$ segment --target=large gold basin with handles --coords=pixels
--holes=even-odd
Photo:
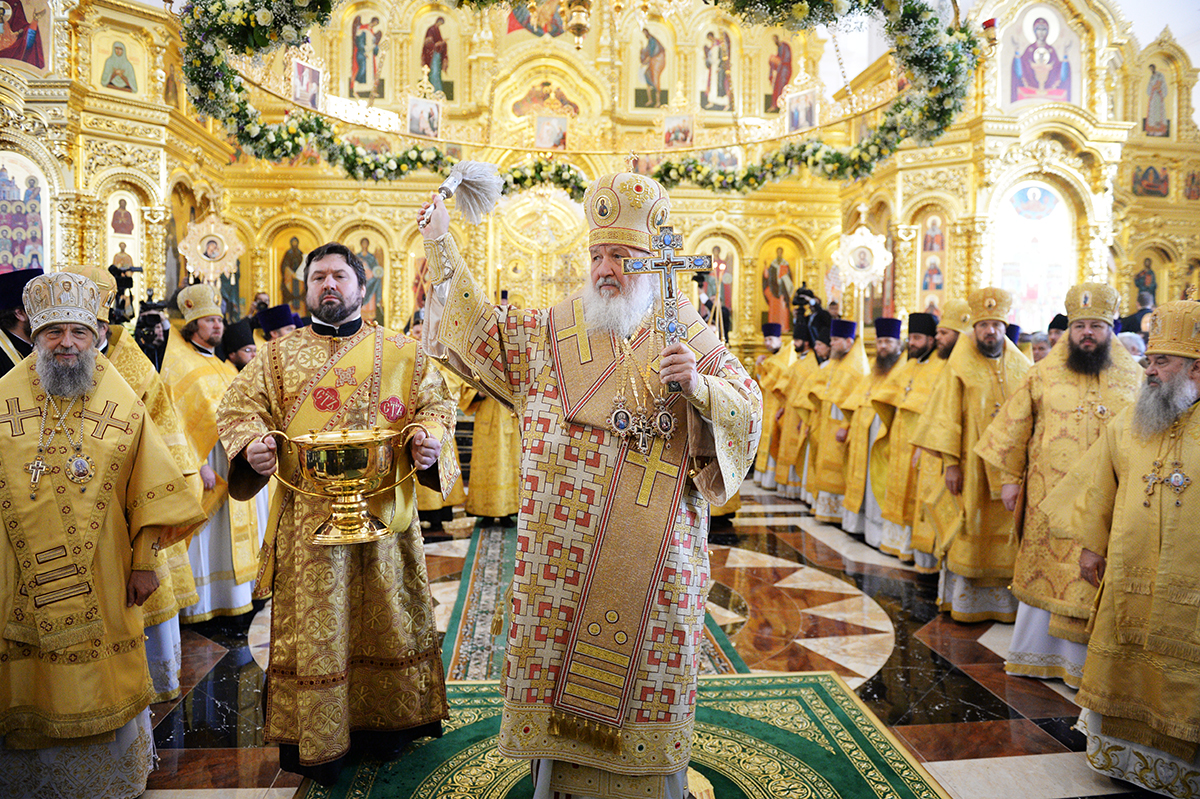
[[[309,534],[309,542],[318,545],[339,545],[369,543],[386,537],[391,533],[387,525],[369,512],[367,497],[395,488],[411,477],[415,470],[398,480],[383,485],[396,460],[397,442],[409,428],[402,431],[378,429],[360,430],[311,431],[307,434],[291,437],[279,430],[269,431],[262,440],[278,435],[284,446],[295,447],[298,456],[300,485],[295,485],[277,471],[274,476],[287,487],[302,494],[329,500],[331,505],[329,518]]]

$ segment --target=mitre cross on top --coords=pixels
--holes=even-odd
[[[655,317],[656,329],[663,333],[666,346],[677,343],[687,327],[678,321],[678,290],[677,275],[682,272],[695,272],[712,270],[712,260],[710,255],[678,255],[677,250],[682,248],[683,240],[682,234],[677,234],[670,225],[663,225],[651,239],[651,258],[623,258],[623,273],[628,274],[657,273],[661,283],[662,314]],[[679,382],[671,381],[668,385],[668,391],[676,393],[682,391]]]

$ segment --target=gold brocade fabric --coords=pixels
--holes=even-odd
[[[482,394],[474,413],[474,436],[471,463],[471,476],[465,511],[474,516],[501,517],[518,513],[520,502],[520,467],[521,437],[518,419],[504,406],[491,397]]]
[[[218,440],[217,409],[228,388],[238,373],[234,366],[215,357],[202,354],[184,340],[180,332],[173,332],[168,341],[161,372],[162,381],[169,387],[183,431],[191,447],[191,455],[198,468],[206,462]],[[254,578],[258,541],[257,513],[254,502],[228,499],[230,539],[235,583],[242,584]]]
[[[936,531],[929,505],[944,486],[944,470],[941,458],[921,449],[917,458],[915,500],[912,522],[912,545],[914,550],[932,555],[936,552]],[[935,353],[921,367],[906,398],[902,401],[900,412],[908,419],[906,439],[915,451],[913,439],[923,414],[927,411],[928,400],[948,362]]]
[[[848,454],[848,441],[840,442],[836,440],[837,429],[848,426],[846,420],[834,418],[834,408],[840,409],[848,400],[859,380],[869,369],[865,352],[860,340],[856,340],[853,347],[841,360],[832,361],[827,374],[821,372],[827,379],[814,381],[810,388],[810,402],[816,410],[811,414],[813,431],[809,441],[816,440],[815,469],[809,471],[815,485],[809,489],[815,496],[819,490],[835,495],[844,495],[846,487],[846,462]]]
[[[790,346],[783,346],[775,353],[769,355],[756,367],[755,374],[763,400],[763,423],[755,465],[756,471],[765,471],[769,462],[769,456],[777,456],[779,444],[778,428],[775,421],[775,414],[778,409],[778,398],[775,392],[779,382],[787,379],[788,373],[796,360],[794,348]]]
[[[870,398],[882,387],[889,373],[877,374],[873,366],[869,372],[860,379],[842,407],[848,422],[847,450],[848,456],[845,466],[846,488],[843,498],[843,506],[853,513],[859,513],[863,505],[867,480],[868,469],[872,469],[871,474],[873,493],[878,495],[885,484],[884,476],[878,467],[872,468],[872,463],[884,460],[887,452],[886,441],[871,443],[870,438],[870,429],[877,414]]]
[[[1012,515],[1000,500],[1001,481],[999,472],[974,453],[974,448],[1004,402],[1018,388],[1031,364],[1011,342],[1005,339],[1005,351],[1000,358],[990,359],[980,354],[973,335],[964,334],[959,340],[931,395],[912,442],[940,454],[947,465],[960,464],[963,472],[963,489],[957,497],[945,492],[943,499],[950,504],[958,520],[949,533],[940,533],[937,550],[946,553],[946,566],[957,575],[970,578],[1010,579],[1016,552]]]
[[[612,334],[587,329],[578,293],[547,310],[496,308],[475,284],[451,237],[425,243],[433,274],[450,274],[427,307],[426,346],[446,353],[453,368],[474,378],[521,415],[523,487],[511,615],[507,627],[504,709],[499,740],[500,754],[516,758],[548,757],[637,777],[626,780],[650,797],[663,780],[647,776],[675,773],[690,761],[698,655],[709,575],[705,523],[709,501],[722,504],[737,492],[759,442],[762,407],[758,386],[685,301],[678,309],[702,380],[692,401],[674,394],[666,406],[676,425],[670,441],[655,435],[647,455],[635,450],[607,427],[617,387],[628,384]],[[619,739],[620,755],[584,737],[553,734],[551,716],[590,720]],[[644,330],[629,342],[636,363],[655,372],[661,345]]]
[[[308,542],[308,534],[329,516],[329,502],[280,488],[275,494],[260,560],[256,595],[274,595],[265,740],[298,745],[301,764],[312,765],[334,760],[348,752],[351,730],[405,730],[447,717],[443,671],[419,529],[414,513],[412,480],[391,492],[368,499],[372,514],[388,521],[393,535],[371,543],[322,547]],[[307,327],[269,343],[237,377],[217,412],[222,441],[231,460],[270,429],[283,429],[290,437],[316,430],[385,428],[399,430],[414,422],[443,443],[437,469],[418,473],[422,480],[457,480],[458,470],[450,446],[456,416],[441,377],[413,339],[366,322],[356,334],[343,338],[323,337]],[[295,483],[299,478],[295,448],[280,445],[279,470]],[[408,447],[411,431],[396,452],[396,472],[401,476],[411,468]]]
[[[177,415],[170,392],[149,360],[123,328],[114,326],[110,343],[106,353],[113,366],[138,395],[162,436],[182,474],[192,483],[198,480],[198,468]],[[175,617],[181,609],[198,601],[193,573],[187,556],[188,540],[176,542],[160,551],[156,571],[160,586],[142,606],[145,627],[149,628]]]
[[[1020,601],[1067,618],[1051,622],[1056,634],[1075,628],[1071,640],[1087,642],[1082,620],[1088,618],[1096,590],[1079,575],[1080,544],[1076,539],[1051,537],[1046,514],[1039,508],[1043,500],[1102,433],[1107,422],[1134,402],[1142,371],[1120,343],[1113,340],[1112,363],[1099,377],[1080,375],[1067,368],[1068,344],[1057,346],[1029,371],[1027,378],[1010,397],[978,443],[974,452],[1001,471],[1004,484],[1025,483],[1026,508],[1011,590]]]
[[[1200,562],[1200,538],[1196,534],[1200,508],[1200,415],[1195,404],[1180,417],[1175,428],[1143,441],[1131,432],[1132,409],[1126,409],[1105,427],[1100,437],[1041,503],[1055,534],[1071,534],[1085,547],[1107,558],[1106,569],[1090,623],[1092,629],[1077,703],[1105,716],[1105,731],[1191,760],[1200,739],[1200,582],[1196,564]],[[1147,495],[1145,474],[1167,475],[1176,461],[1192,483],[1177,493],[1170,484],[1157,484],[1153,493]]]
[[[810,372],[793,395],[789,403],[796,413],[802,425],[799,462],[802,458],[806,463],[797,462],[797,471],[805,481],[804,490],[815,496],[817,491],[816,484],[817,459],[820,437],[820,405],[818,394],[828,382],[834,363],[827,359]]]
[[[777,466],[786,481],[790,467],[795,467],[798,475],[803,475],[803,466],[800,462],[805,435],[800,409],[795,401],[809,375],[819,368],[815,353],[809,352],[793,364],[784,378],[777,382],[775,391],[777,408],[781,407],[785,410],[779,422],[780,440]]]
[[[872,404],[882,423],[876,438],[876,446],[885,445],[887,454],[886,466],[883,472],[885,479],[880,483],[874,482],[884,519],[898,525],[911,527],[915,505],[916,481],[916,469],[913,465],[913,451],[908,419],[898,411],[906,396],[912,392],[918,374],[924,363],[906,356],[892,371],[871,397]]]
[[[0,549],[0,618],[5,627],[0,645],[0,735],[14,733],[60,739],[92,736],[119,728],[146,707],[153,693],[146,664],[142,608],[126,606],[126,591],[131,569],[154,570],[161,529],[202,518],[201,510],[141,401],[103,355],[97,355],[92,386],[63,422],[94,467],[94,476],[79,485],[66,477],[67,459],[75,454],[62,430],[42,453],[46,467],[31,500],[31,475],[27,468],[37,455],[41,412],[46,399],[31,358],[0,379],[0,395],[11,399],[7,414],[0,419],[6,435],[0,451],[0,514],[6,530],[8,544]]]
[[[444,495],[440,488],[430,487],[418,481],[415,487],[416,506],[419,513],[432,511],[464,504],[467,498],[461,475]],[[465,409],[475,390],[450,370],[441,368],[436,362],[431,360],[430,367],[438,372],[445,384],[447,394],[458,407]],[[456,438],[451,437],[448,442],[454,463],[459,463],[460,459]]]

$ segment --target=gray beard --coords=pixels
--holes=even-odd
[[[1132,430],[1139,439],[1146,440],[1162,434],[1192,405],[1200,398],[1200,389],[1187,377],[1187,370],[1180,370],[1176,375],[1156,388],[1151,388],[1147,382],[1143,384],[1138,394],[1132,417]]]
[[[657,278],[635,275],[627,282],[627,289],[612,297],[603,297],[590,279],[585,283],[583,297],[585,323],[588,329],[613,333],[623,338],[628,338],[634,334],[654,305],[657,295]]]
[[[839,361],[843,359],[848,353],[848,351],[839,351],[831,349],[830,354],[830,359],[834,361]]]
[[[70,398],[81,396],[91,387],[97,350],[93,346],[81,351],[75,364],[71,365],[60,364],[54,358],[53,350],[38,347],[35,368],[44,387],[51,395]]]

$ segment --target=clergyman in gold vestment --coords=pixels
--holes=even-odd
[[[1017,605],[1008,588],[1016,552],[1012,515],[1000,500],[1001,478],[999,470],[983,461],[974,451],[974,447],[1003,404],[1023,379],[1031,363],[1005,335],[1005,321],[1013,300],[1004,290],[990,287],[973,291],[969,298],[974,334],[960,338],[931,396],[929,406],[914,436],[914,444],[939,454],[945,464],[945,492],[940,495],[935,512],[940,518],[938,552],[946,554],[939,580],[939,607],[950,612],[954,620],[967,622],[989,620],[1013,622]]]
[[[109,307],[117,293],[116,280],[108,270],[96,267],[80,266],[78,272],[93,281],[103,295],[97,313],[99,350],[106,356],[119,375],[133,388],[170,449],[172,456],[195,494],[200,497],[201,483],[197,465],[175,410],[171,394],[152,364],[123,327],[109,325]],[[195,603],[198,599],[188,555],[188,540],[182,539],[160,550],[156,572],[159,586],[142,607],[146,632],[146,656],[155,691],[153,704],[179,697],[182,666],[182,651],[179,615],[181,609]]]
[[[267,703],[265,740],[279,743],[281,767],[327,784],[335,781],[348,753],[392,760],[412,738],[439,734],[447,711],[442,663],[414,498],[413,480],[405,480],[396,490],[369,498],[371,513],[388,523],[392,534],[372,543],[316,545],[307,538],[330,514],[330,501],[297,493],[281,485],[272,497],[271,520],[259,558],[255,596],[272,596],[270,659],[266,682]],[[217,412],[220,435],[230,456],[230,493],[235,497],[254,497],[277,467],[292,485],[299,481],[298,450],[262,437],[272,429],[293,437],[315,431],[384,428],[403,432],[395,449],[396,477],[408,474],[410,455],[420,481],[445,490],[460,476],[449,445],[456,416],[442,380],[415,340],[360,318],[366,286],[366,267],[347,247],[331,242],[309,252],[304,267],[312,325],[267,343],[235,379]]]
[[[1082,675],[1087,641],[1085,626],[1096,590],[1081,577],[1078,564],[1082,546],[1078,540],[1051,536],[1046,515],[1040,508],[1041,502],[1100,436],[1111,419],[1134,401],[1141,370],[1123,346],[1113,346],[1112,324],[1119,307],[1119,292],[1103,283],[1082,283],[1067,293],[1068,331],[1046,357],[1034,365],[981,438],[975,452],[1002,472],[1002,501],[1017,514],[1019,544],[1011,590],[1020,603],[1005,668],[1008,673],[1045,678],[1060,678],[1076,688]]]
[[[881,421],[881,429],[874,444],[886,453],[887,463],[880,488],[882,524],[880,550],[912,563],[915,558],[912,542],[912,530],[917,498],[919,459],[910,441],[931,382],[930,376],[937,367],[935,354],[937,318],[927,313],[909,314],[906,360],[890,373],[883,385],[871,395],[871,401]],[[914,405],[908,404],[915,391],[921,393],[922,403]],[[931,560],[922,554],[920,566],[930,572]]]
[[[846,489],[842,500],[843,512],[842,527],[845,532],[864,535],[867,545],[878,548],[882,545],[883,520],[880,500],[886,489],[887,457],[889,442],[885,435],[882,441],[876,441],[881,429],[881,421],[871,399],[879,391],[896,368],[902,355],[900,339],[902,325],[899,319],[881,317],[874,320],[876,335],[876,355],[867,374],[861,377],[842,407],[845,419],[843,426],[847,433]]]
[[[1087,736],[1087,761],[1096,771],[1166,796],[1191,799],[1200,795],[1200,540],[1200,412],[1200,303],[1185,300],[1163,304],[1150,316],[1145,379],[1134,405],[1118,415],[1043,503],[1055,533],[1076,537],[1082,542],[1081,573],[1100,588],[1091,617],[1087,657],[1076,702],[1082,710],[1077,728]]]
[[[683,799],[691,754],[697,669],[709,575],[706,541],[710,503],[721,504],[738,489],[752,462],[759,439],[762,407],[758,386],[686,300],[678,303],[681,342],[666,347],[655,333],[657,275],[624,275],[623,259],[645,257],[671,203],[660,185],[646,176],[618,172],[593,182],[582,201],[590,227],[591,276],[584,287],[549,309],[499,309],[486,300],[448,232],[449,217],[439,197],[424,235],[435,286],[425,326],[425,346],[521,412],[523,439],[523,503],[518,518],[519,544],[507,636],[499,751],[503,756],[534,761],[534,798],[635,796]],[[674,395],[664,390],[672,379],[683,389]]]
[[[195,284],[181,289],[176,298],[185,323],[182,330],[169,335],[160,376],[170,389],[203,481],[202,503],[210,512],[209,522],[190,539],[188,553],[198,596],[197,602],[179,611],[181,624],[205,621],[214,617],[239,615],[251,609],[252,582],[259,537],[255,503],[229,499],[226,486],[228,460],[219,440],[216,419],[217,407],[238,370],[215,355],[223,332],[219,289],[210,284]]]
[[[839,439],[838,430],[845,430],[846,418],[840,407],[845,405],[858,382],[870,369],[861,337],[857,336],[857,323],[849,320],[833,319],[830,326],[831,356],[830,365],[809,378],[809,402],[814,410],[809,415],[811,428],[810,441],[816,443],[814,467],[809,476],[814,486],[808,490],[817,498],[812,512],[818,521],[841,524],[844,516],[842,501],[846,488],[846,463],[849,448],[844,436]]]
[[[0,796],[77,796],[124,799],[142,794],[154,756],[148,708],[154,693],[146,662],[142,605],[158,586],[154,575],[161,546],[170,542],[168,529],[204,518],[203,513],[140,399],[96,348],[99,289],[88,279],[67,271],[35,278],[24,289],[24,302],[34,336],[35,352],[0,379],[0,394],[8,404],[0,423],[6,435],[0,451],[0,521],[4,524],[8,545],[0,549],[0,616],[6,620],[0,652]]]

